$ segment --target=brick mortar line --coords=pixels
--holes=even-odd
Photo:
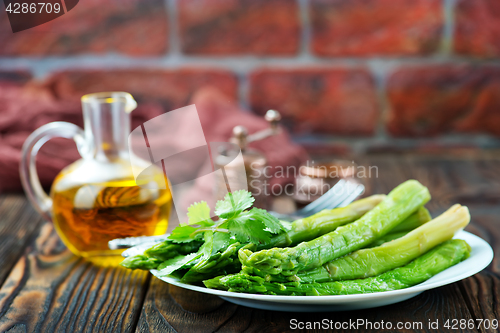
[[[298,57],[307,57],[311,56],[311,52],[310,48],[312,39],[312,31],[310,14],[309,7],[309,0],[299,0],[297,1],[299,20],[301,26],[299,52]]]
[[[497,148],[500,146],[500,139],[491,136],[479,134],[477,135],[467,135],[461,136],[457,134],[449,134],[438,137],[418,138],[403,138],[391,137],[383,138],[375,136],[373,137],[360,137],[322,136],[308,137],[292,135],[293,140],[300,144],[327,145],[344,144],[351,147],[353,153],[358,154],[364,153],[370,148],[389,146],[406,149],[417,148],[422,145],[437,144],[444,146],[458,146],[462,145],[468,147],[477,147],[486,149]]]
[[[439,55],[422,58],[390,58],[386,57],[356,58],[335,58],[299,57],[293,58],[283,57],[261,58],[245,56],[239,57],[197,57],[171,54],[165,57],[135,58],[112,54],[98,56],[94,55],[86,55],[66,57],[47,57],[43,58],[21,57],[12,58],[6,57],[0,57],[0,70],[31,70],[36,78],[42,78],[55,71],[73,69],[145,69],[149,68],[158,69],[196,68],[225,70],[241,74],[248,74],[257,69],[269,67],[286,70],[329,67],[334,68],[353,68],[362,67],[369,68],[371,62],[386,67],[389,75],[393,69],[401,67],[409,67],[451,65],[489,66],[500,67],[500,59],[477,59],[461,57],[444,57]]]
[[[176,0],[164,0],[165,5],[165,9],[167,13],[169,34],[167,44],[168,42],[168,53],[170,54],[177,55],[181,53],[180,41],[179,37],[178,16],[177,4]]]
[[[375,95],[376,93],[378,111],[379,111],[375,129],[375,137],[383,140],[383,139],[387,138],[387,134],[385,124],[385,120],[387,116],[389,109],[389,103],[387,97],[386,84],[389,73],[393,68],[380,63],[376,61],[372,61],[368,63],[368,66],[370,73],[374,79],[375,89]]]
[[[250,101],[249,97],[250,91],[250,81],[248,75],[244,74],[242,75],[237,75],[238,79],[238,100],[240,107],[244,110],[250,110]]]
[[[488,144],[493,141],[500,143],[500,138],[496,138],[493,136],[486,134],[455,134],[452,133],[434,137],[409,138],[395,137],[389,137],[383,140],[378,140],[378,142],[386,141],[387,142],[391,142],[395,139],[403,143],[408,143],[419,142],[424,143],[429,142],[433,142],[437,139],[449,144],[458,143]],[[293,135],[295,140],[305,143],[312,142],[319,142],[328,143],[334,141],[347,141],[351,142],[358,141],[362,142],[365,141],[377,141],[378,137],[364,137],[362,136],[354,137],[334,135],[317,134],[315,135]]]
[[[444,23],[443,28],[441,39],[441,43],[440,52],[446,55],[450,55],[453,53],[455,24],[455,14],[456,0],[442,0],[443,18]]]

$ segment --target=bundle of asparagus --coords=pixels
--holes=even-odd
[[[253,199],[247,191],[239,191],[228,195],[224,200],[217,203],[215,211],[219,218],[216,223],[210,217],[210,211],[206,203],[195,203],[188,211],[189,223],[176,228],[167,241],[157,244],[140,255],[127,258],[122,262],[123,266],[133,269],[158,269],[157,275],[177,276],[182,282],[197,284],[203,282],[206,287],[241,292],[287,295],[331,295],[375,292],[405,288],[419,283],[467,258],[471,248],[462,240],[450,240],[457,231],[465,227],[470,219],[467,208],[456,204],[440,216],[432,220],[428,211],[423,206],[431,199],[428,190],[417,181],[411,180],[398,186],[387,195],[376,195],[354,202],[346,207],[326,210],[306,218],[289,223],[278,220],[264,210],[251,207]]]
[[[315,282],[311,283],[294,282],[282,283],[269,282],[263,278],[242,273],[218,277],[204,282],[207,287],[239,292],[285,295],[310,296],[355,294],[388,291],[406,288],[423,282],[435,275],[467,258],[471,249],[465,241],[456,239],[447,241],[408,264],[377,276],[363,279],[319,283]]]
[[[244,225],[248,228],[250,224],[257,224],[255,219],[248,219],[245,215],[244,209],[248,208],[253,203],[253,199],[248,192],[244,193],[239,191],[234,194],[229,194],[224,201],[230,205],[232,199],[235,206],[245,207],[239,211],[235,210],[234,214],[229,218],[219,215],[219,221],[207,229],[209,216],[208,206],[203,202],[193,204],[188,211],[196,222],[176,228],[168,240],[155,245],[142,254],[126,258],[120,265],[132,269],[158,269],[167,275],[174,273],[186,282],[195,283],[215,276],[216,268],[238,271],[242,268],[238,258],[238,250],[245,247],[257,250],[275,247],[293,246],[303,241],[307,241],[334,230],[340,226],[353,222],[378,205],[386,196],[382,195],[375,195],[356,201],[345,207],[322,211],[309,217],[295,221],[291,223],[275,220],[273,216],[262,210],[258,210],[260,214],[280,225],[280,229],[266,238],[268,232],[263,230],[265,226],[259,225],[249,228],[246,234],[240,232],[239,225],[230,224],[226,229],[221,228],[230,222],[241,219]],[[410,229],[415,224],[427,222],[425,211],[410,217],[406,223]],[[212,251],[203,258],[202,251],[211,247]],[[221,239],[227,241],[227,249],[219,245]],[[186,262],[182,266],[172,267],[179,261]],[[186,258],[195,254],[193,261],[189,262]],[[199,219],[200,213],[206,219],[200,223]],[[263,234],[260,239],[254,240],[258,233]],[[166,273],[165,268],[170,268],[173,272]],[[202,240],[200,236],[201,232],[205,233]],[[195,223],[201,227],[194,227]],[[243,201],[250,202],[245,205]],[[232,230],[234,234],[228,234]],[[235,230],[241,233],[236,234]]]

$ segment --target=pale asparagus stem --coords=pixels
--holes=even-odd
[[[358,250],[348,255],[332,261],[318,268],[298,273],[293,280],[310,283],[331,281],[346,280],[370,277],[380,274],[394,268],[402,266],[438,245],[452,238],[456,232],[464,228],[470,222],[470,216],[467,207],[461,206],[457,204],[453,206],[440,216],[410,232],[406,235],[400,238],[374,248]]]
[[[355,222],[339,228],[334,231],[308,242],[304,242],[292,248],[281,249],[275,248],[252,253],[250,250],[239,250],[240,259],[246,271],[255,269],[262,273],[273,275],[282,274],[286,276],[293,275],[302,270],[307,270],[321,266],[327,262],[364,247],[371,243],[376,239],[384,235],[430,200],[430,195],[426,187],[414,180],[409,180],[395,188],[382,202]]]
[[[420,207],[415,213],[411,215],[397,226],[391,230],[388,234],[377,239],[372,243],[365,248],[373,248],[381,245],[385,243],[402,237],[409,233],[409,232],[430,221],[431,217],[429,211],[424,207]]]
[[[391,230],[391,233],[397,233],[405,231],[410,231],[417,228],[431,220],[432,218],[428,210],[424,207],[420,207],[415,213],[410,216],[400,224]]]
[[[372,248],[380,246],[385,243],[398,239],[408,234],[411,231],[401,231],[403,232],[389,233],[382,237],[377,239],[366,247],[364,248]]]

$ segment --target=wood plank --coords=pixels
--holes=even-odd
[[[170,285],[158,279],[153,277],[144,304],[140,319],[137,328],[137,332],[214,332],[228,320],[234,316],[237,306],[223,300],[218,297],[190,291]]]
[[[487,321],[480,327],[482,332],[498,332],[498,329],[495,329],[491,326],[494,321],[500,321],[500,308],[498,305],[500,294],[500,275],[487,270],[486,270],[478,274],[459,283],[462,291],[468,303],[469,308],[478,325],[483,320]]]
[[[485,208],[481,206],[477,207],[472,206],[471,209],[472,222],[466,229],[487,241],[493,248],[495,255],[493,261],[487,269],[472,277],[460,282],[460,286],[471,312],[476,320],[486,320],[490,322],[494,320],[500,320],[500,308],[498,304],[500,297],[500,263],[499,259],[500,251],[500,206]],[[499,330],[487,329],[483,325],[482,332],[495,332]]]
[[[460,288],[470,312],[477,324],[481,320],[491,321],[500,319],[498,304],[500,297],[500,263],[498,259],[500,252],[500,185],[500,178],[498,172],[490,172],[498,166],[498,161],[492,160],[449,160],[429,159],[423,160],[411,157],[413,167],[408,170],[414,174],[415,178],[420,180],[429,187],[433,198],[428,206],[435,215],[443,211],[453,204],[457,202],[468,206],[471,214],[471,224],[465,229],[484,239],[493,247],[495,254],[494,260],[488,269],[456,284]],[[486,329],[484,325],[478,328],[483,332],[496,331],[491,329]]]
[[[364,168],[367,177],[359,179],[365,187],[365,192],[363,196],[368,196],[374,194],[386,194],[406,179],[400,164],[400,159],[391,155],[377,155],[375,156],[363,156],[353,159],[359,166]],[[371,167],[371,174],[369,171]]]
[[[30,245],[15,266],[0,290],[0,331],[18,330],[29,331],[57,331],[70,332],[89,331],[112,332],[118,331],[129,332],[135,329],[147,286],[148,278],[145,272],[127,270],[123,268],[99,267],[71,254],[60,241],[51,224],[44,224],[39,235]]]
[[[405,157],[407,165],[405,172],[408,178],[416,179],[429,189],[431,196],[431,200],[426,206],[431,212],[433,216],[437,216],[442,212],[455,203],[452,197],[456,192],[456,190],[453,186],[453,182],[450,178],[448,169],[449,165],[448,161],[446,161],[434,158],[420,158],[417,156],[410,155]]]
[[[416,179],[429,188],[432,196],[432,199],[427,206],[431,211],[437,214],[443,211],[453,204],[458,203],[469,206],[475,206],[479,205],[483,206],[500,205],[500,177],[498,177],[498,172],[488,172],[498,164],[495,160],[473,160],[465,159],[421,158],[417,156],[407,156],[410,167],[405,169],[410,178]]]
[[[475,234],[487,241],[492,247],[495,255],[492,264],[487,268],[496,274],[500,274],[500,205],[498,208],[487,210],[471,207],[470,211],[471,213],[471,224],[466,229],[466,230]]]
[[[42,221],[41,216],[33,209],[24,196],[25,195],[3,195],[0,204],[0,286],[3,284],[7,276],[15,264],[23,253],[28,241],[39,228]]]
[[[297,312],[284,312],[259,310],[235,305],[209,295],[183,290],[153,278],[136,332],[286,332],[291,331],[291,320],[295,319],[300,322],[320,322],[325,319],[334,322],[343,322],[356,321],[360,319],[373,323],[382,321],[389,322],[394,326],[393,331],[399,321],[410,325],[418,325],[413,323],[422,323],[421,327],[416,326],[408,329],[398,329],[397,332],[431,332],[435,330],[428,329],[429,320],[433,322],[438,320],[442,329],[446,319],[453,318],[469,320],[473,320],[461,292],[456,284],[427,292],[404,302],[375,309],[343,312],[317,312],[313,313]],[[360,327],[362,332],[380,332],[380,330]],[[327,331],[344,332],[353,331],[346,329],[336,329]],[[465,329],[456,332],[476,332],[477,330]]]

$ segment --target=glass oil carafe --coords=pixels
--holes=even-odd
[[[49,220],[53,221],[55,227],[62,240],[73,253],[90,259],[95,262],[119,262],[120,250],[108,250],[108,240],[125,237],[159,235],[166,232],[172,199],[165,176],[159,168],[129,152],[128,145],[128,137],[130,133],[130,112],[138,105],[129,93],[111,92],[86,95],[82,97],[82,103],[84,122],[84,130],[73,124],[62,122],[55,122],[43,126],[30,135],[24,145],[20,170],[23,186],[28,197],[37,210]],[[72,138],[75,142],[82,158],[63,169],[54,180],[49,196],[43,191],[36,172],[35,159],[40,146],[49,139],[54,137]],[[148,182],[146,186],[137,186],[134,176],[134,168],[148,170]]]

